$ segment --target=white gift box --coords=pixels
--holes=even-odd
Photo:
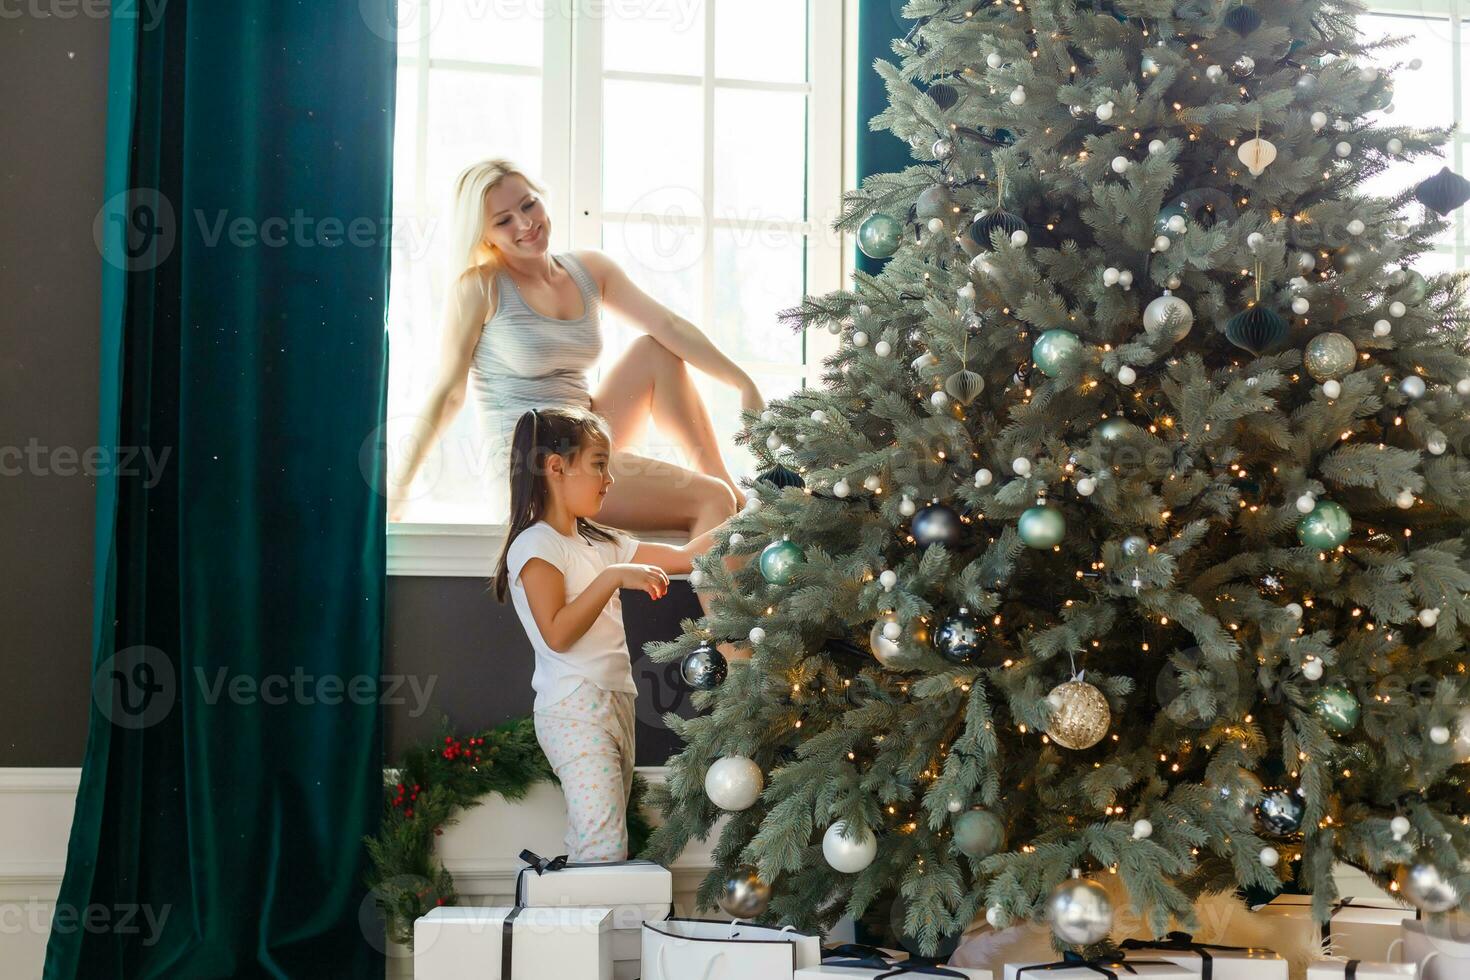
[[[672,873],[654,862],[637,859],[619,862],[595,863],[570,863],[561,858],[547,860],[529,851],[521,851],[521,858],[529,864],[517,874],[517,903],[530,907],[575,906],[619,907],[624,906],[668,906],[673,902]],[[620,921],[614,928],[629,927]]]
[[[794,980],[867,980],[886,975],[891,971],[901,968],[902,961],[897,961],[881,969],[824,965],[799,969],[794,973]],[[931,972],[922,973],[916,972],[906,975],[913,980],[988,980],[993,980],[993,974],[989,970],[942,965],[930,968]],[[899,973],[888,980],[905,980],[905,973]],[[950,975],[932,972],[934,970],[948,970]]]
[[[641,974],[641,959],[613,961],[613,980],[640,980]]]
[[[1072,965],[1061,963],[1006,963],[1004,980],[1105,980],[1131,980],[1136,977],[1158,980],[1200,980],[1199,973],[1189,967],[1149,957],[1129,958],[1123,961],[1111,962],[1106,960],[1092,961],[1080,961]]]
[[[1272,950],[1261,948],[1235,947],[1215,944],[1197,943],[1186,933],[1171,933],[1167,939],[1155,941],[1127,940],[1121,946],[1130,956],[1163,960],[1189,968],[1203,980],[1289,980],[1289,963]]]
[[[1330,921],[1323,931],[1330,944],[1330,953],[1345,960],[1388,962],[1395,958],[1392,953],[1395,944],[1401,937],[1401,926],[1405,920],[1414,920],[1418,913],[1412,907],[1384,898],[1351,898],[1334,903]],[[1312,917],[1312,895],[1281,895],[1255,911],[1258,916],[1279,917],[1291,928],[1299,928],[1302,923],[1316,924]]]
[[[796,970],[821,965],[820,937],[795,932],[791,928],[779,929],[738,922],[673,917],[657,923],[645,922],[642,928],[642,980],[794,980]]]
[[[1417,978],[1419,974],[1417,964],[1343,960],[1315,962],[1309,966],[1305,980],[1402,980],[1406,978]]]
[[[1422,972],[1422,980],[1464,980],[1470,976],[1470,918],[1458,915],[1447,915],[1418,921],[1406,921],[1402,924],[1403,954],[1401,958],[1408,963],[1418,965]]]
[[[543,980],[552,976],[582,980],[612,980],[613,973],[609,929],[610,909],[594,907],[527,909],[438,906],[414,924],[414,980]],[[507,976],[502,968],[507,957],[512,968]],[[508,957],[504,943],[509,938]]]

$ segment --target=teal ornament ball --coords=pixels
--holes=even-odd
[[[1287,322],[1278,314],[1264,306],[1254,305],[1234,316],[1226,324],[1226,337],[1232,343],[1258,356],[1278,343],[1287,335]]]
[[[1179,203],[1172,203],[1159,212],[1155,224],[1155,236],[1164,235],[1177,240],[1188,230],[1188,223],[1191,217],[1189,208]]]
[[[956,848],[970,857],[982,859],[997,853],[1005,847],[1005,827],[1000,820],[988,810],[978,808],[966,811],[953,819],[953,838]]]
[[[1334,549],[1347,541],[1352,527],[1351,517],[1345,508],[1331,500],[1319,500],[1311,512],[1301,519],[1297,527],[1297,532],[1300,542],[1305,546],[1324,551]]]
[[[771,584],[789,584],[797,567],[804,562],[804,554],[801,548],[787,538],[766,545],[758,559],[761,575]]]
[[[863,254],[873,259],[887,259],[897,252],[903,237],[903,226],[898,220],[889,215],[880,212],[872,215],[863,221],[858,232],[858,245]]]
[[[1345,734],[1351,732],[1358,722],[1361,711],[1360,703],[1354,694],[1343,686],[1330,686],[1322,689],[1317,693],[1312,703],[1313,714],[1325,725],[1337,734]]]
[[[1041,334],[1033,345],[1032,354],[1033,360],[1039,369],[1049,377],[1056,377],[1077,354],[1081,348],[1081,342],[1077,335],[1069,331],[1060,329],[1051,329]]]
[[[1416,304],[1422,302],[1428,294],[1428,283],[1425,277],[1417,271],[1412,269],[1402,269],[1393,275],[1393,283],[1397,290],[1396,298],[1408,304]]]
[[[1062,541],[1066,532],[1066,524],[1064,516],[1060,510],[1050,505],[1038,505],[1023,512],[1018,521],[1018,531],[1023,543],[1032,548],[1042,550],[1054,547]]]
[[[1357,361],[1357,351],[1352,341],[1346,336],[1337,332],[1326,332],[1315,337],[1307,343],[1303,359],[1307,372],[1318,382],[1341,378],[1351,372]]]

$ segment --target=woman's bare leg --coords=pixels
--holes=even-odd
[[[648,334],[638,337],[606,373],[592,399],[592,409],[606,418],[613,431],[614,448],[637,446],[644,435],[650,416],[659,430],[675,438],[687,454],[693,469],[723,481],[734,494],[737,507],[743,507],[747,497],[726,468],[708,409],[694,385],[685,362]]]
[[[614,480],[596,518],[598,522],[631,532],[676,531],[695,537],[722,523],[736,512],[734,497],[728,486],[714,477],[622,449],[614,449],[610,466]],[[719,642],[718,647],[727,659],[749,657],[749,650],[737,650],[731,642]],[[710,611],[708,597],[696,591],[696,596],[706,614]],[[747,559],[726,557],[726,567],[733,569]]]

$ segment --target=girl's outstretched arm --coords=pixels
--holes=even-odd
[[[726,526],[728,520],[703,533],[682,546],[675,546],[651,542],[640,542],[631,560],[636,563],[655,565],[670,574],[683,574],[693,570],[693,557],[706,553],[713,545],[716,534]]]

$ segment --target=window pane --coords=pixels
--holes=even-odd
[[[541,81],[534,77],[438,69],[431,72],[429,87],[428,197],[433,208],[446,206],[457,174],[469,164],[488,157],[509,157],[536,179],[541,172]]]
[[[494,2],[487,0],[428,0],[430,7],[429,51],[432,58],[449,59],[539,67],[543,64],[543,32],[546,10],[543,4]]]
[[[723,458],[731,474],[737,481],[744,477],[753,477],[756,473],[754,456],[747,446],[735,444],[734,438],[740,429],[741,402],[737,391],[699,372],[692,372],[697,390],[701,393],[710,411]],[[751,371],[751,376],[767,404],[774,398],[789,396],[802,388],[801,377],[793,374],[774,374]]]
[[[603,3],[589,5],[586,16],[602,16],[604,35],[604,69],[614,71],[634,71],[702,75],[704,62],[704,31],[706,0],[689,0],[681,3]]]
[[[603,224],[601,247],[627,274],[639,288],[679,315],[697,324],[702,317],[703,297],[703,232],[699,226],[676,225],[664,222],[625,222],[609,221]],[[630,340],[643,332],[630,330],[618,335],[619,340]],[[616,350],[620,351],[626,344],[609,342],[604,357]]]
[[[398,48],[397,53],[400,58],[414,57],[418,54],[420,37],[425,29],[426,0],[398,0],[392,15],[395,19],[390,23],[376,23],[371,20],[371,15],[366,5],[361,8],[365,21],[374,33],[390,39],[396,34]]]
[[[674,84],[609,80],[604,85],[604,208],[613,211],[664,213],[672,208],[684,213],[701,214],[704,210],[698,191],[703,170],[702,105],[699,87]]]
[[[759,220],[802,220],[805,216],[806,142],[806,96],[801,93],[721,89],[715,95],[714,145],[715,167],[715,216],[747,222]]]
[[[717,77],[784,82],[804,82],[807,78],[807,4],[801,0],[717,0],[715,39]]]
[[[716,229],[714,238],[716,343],[735,360],[757,360],[801,364],[804,338],[777,320],[777,312],[799,305],[805,289],[805,236],[777,229],[744,227],[732,229]]]

